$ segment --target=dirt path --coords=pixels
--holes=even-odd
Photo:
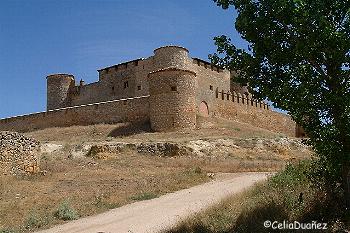
[[[240,173],[238,174],[227,174],[219,176],[214,180],[208,183],[162,196],[158,198],[150,200],[133,203],[116,209],[111,210],[105,213],[77,220],[42,231],[39,233],[147,233],[156,232],[173,226],[179,221],[188,217],[192,214],[204,209],[230,195],[242,191],[256,182],[267,178],[268,173]]]

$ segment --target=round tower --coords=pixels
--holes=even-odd
[[[71,88],[75,86],[75,80],[73,75],[67,74],[54,74],[47,76],[47,110],[50,110],[69,106],[69,93],[71,89]]]
[[[175,67],[170,67],[151,72],[148,76],[150,97],[150,114],[151,128],[155,131],[167,131],[184,128],[189,129],[195,128],[196,124],[196,85],[197,87],[196,73],[192,71]]]
[[[170,67],[174,67],[187,70],[187,69],[191,70],[192,62],[192,61],[189,57],[189,51],[185,48],[179,46],[175,46],[171,45],[170,46],[166,46],[155,49],[154,52],[153,62],[154,70],[157,70],[166,68]]]

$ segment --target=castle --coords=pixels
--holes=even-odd
[[[259,127],[291,136],[301,136],[301,130],[291,119],[288,115],[272,111],[266,103],[255,100],[248,92],[247,88],[233,82],[235,75],[228,70],[224,70],[198,58],[190,58],[188,49],[178,46],[164,46],[154,50],[154,55],[145,59],[139,59],[111,66],[98,70],[99,78],[97,82],[86,84],[82,80],[77,84],[74,76],[69,74],[54,74],[47,76],[47,111],[43,112],[8,118],[0,120],[0,130],[28,131],[50,127],[59,127],[75,125],[85,125],[101,123],[136,122],[150,122],[153,131],[165,131],[181,129],[194,129],[196,125],[196,119],[199,114],[205,117],[219,117],[250,124]]]

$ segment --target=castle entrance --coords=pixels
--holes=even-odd
[[[209,111],[207,103],[204,101],[203,100],[200,104],[199,108],[199,112],[201,116],[208,117],[209,115]]]

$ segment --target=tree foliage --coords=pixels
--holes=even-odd
[[[310,138],[310,142],[319,156],[322,163],[322,172],[336,182],[343,182],[343,186],[346,190],[346,177],[350,178],[350,34],[350,0],[214,0],[216,4],[224,9],[234,6],[238,14],[235,24],[236,29],[249,45],[247,50],[241,49],[232,44],[230,39],[225,36],[216,37],[217,53],[209,56],[212,62],[229,69],[238,71],[238,75],[235,80],[241,83],[248,83],[255,96],[262,99],[267,98],[273,102],[276,107],[287,110],[294,120],[303,127]],[[350,181],[348,187],[350,191]]]

